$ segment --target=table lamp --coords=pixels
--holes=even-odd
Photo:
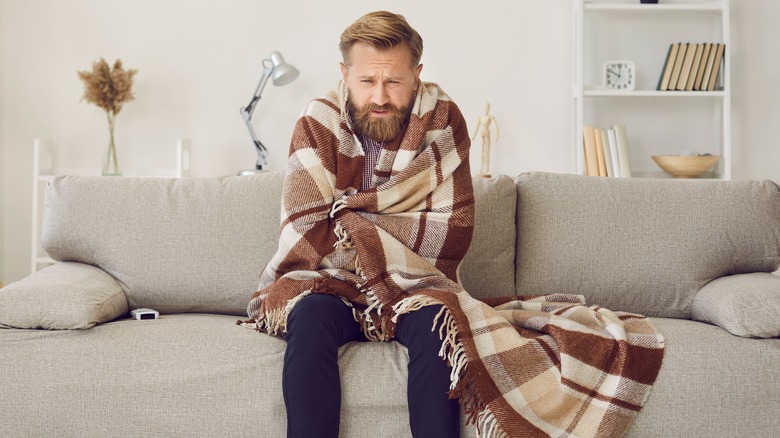
[[[280,86],[288,84],[298,77],[299,71],[293,66],[285,62],[281,52],[275,51],[270,54],[269,59],[264,59],[262,62],[264,68],[262,76],[257,86],[254,94],[251,100],[247,106],[240,109],[240,112],[247,126],[257,152],[257,161],[255,170],[245,170],[238,173],[241,175],[253,174],[264,170],[267,163],[267,148],[259,141],[251,124],[251,119],[257,103],[261,97],[262,92],[267,83],[270,78],[275,86]]]

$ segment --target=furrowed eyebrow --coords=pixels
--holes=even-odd
[[[377,80],[377,76],[373,75],[361,75],[356,77],[359,80]],[[384,79],[385,82],[399,82],[403,81],[404,78],[400,77],[390,77],[386,76]]]

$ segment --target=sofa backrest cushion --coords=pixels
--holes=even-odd
[[[256,290],[259,270],[273,255],[278,242],[282,173],[265,173],[260,175],[192,179],[62,176],[53,178],[46,190],[42,239],[43,248],[56,260],[82,262],[100,267],[119,281],[125,291],[130,308],[149,307],[165,313],[204,312],[244,315],[251,294]]]
[[[543,173],[528,173],[518,176],[518,221],[516,280],[518,294],[576,293],[584,295],[589,304],[654,316],[689,318],[694,295],[705,283],[725,275],[755,272],[774,272],[780,264],[780,191],[772,181],[677,180],[640,178],[605,178]]]
[[[474,178],[475,206],[475,225],[471,245],[461,266],[459,274],[463,288],[476,298],[481,298],[511,295],[514,290],[514,272],[516,232],[515,219],[517,193],[513,179],[504,175],[491,178]]]
[[[53,178],[46,190],[42,239],[43,248],[56,260],[80,262],[100,267],[117,279],[125,292],[130,308],[149,307],[164,313],[200,312],[245,315],[247,303],[257,286],[259,272],[272,257],[278,245],[283,173],[275,172],[249,176],[190,179],[58,176]],[[476,224],[471,247],[461,267],[460,278],[465,288],[477,296],[507,295],[514,291],[514,258],[516,189],[513,179],[505,177],[475,180]]]

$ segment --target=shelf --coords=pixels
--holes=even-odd
[[[731,180],[732,157],[731,122],[730,52],[727,48],[715,91],[657,91],[656,87],[670,44],[674,42],[712,41],[730,47],[730,0],[660,0],[661,4],[642,4],[636,0],[572,0],[573,35],[572,128],[572,157],[574,173],[585,173],[583,126],[605,127],[617,125],[627,126],[628,130],[632,175],[655,178],[666,177],[649,159],[653,154],[672,153],[678,149],[704,150],[722,157],[714,170],[702,178]],[[639,68],[635,90],[616,90],[604,88],[600,82],[604,62],[616,59],[632,60]]]
[[[674,4],[665,3],[653,4],[621,3],[608,3],[588,2],[583,5],[585,11],[590,12],[640,12],[644,13],[651,12],[683,12],[687,11],[694,12],[721,12],[725,9],[723,1],[712,1],[708,2],[696,3]]]
[[[725,91],[667,91],[645,90],[635,90],[629,91],[611,90],[595,87],[586,87],[583,92],[583,97],[649,97],[672,98],[687,97],[685,98],[695,97],[724,98],[726,95]]]

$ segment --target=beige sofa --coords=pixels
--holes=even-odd
[[[0,436],[231,436],[282,437],[287,426],[280,382],[285,341],[235,325],[257,283],[257,272],[276,250],[282,175],[270,173],[255,176],[181,180],[133,178],[55,177],[47,188],[42,242],[52,258],[63,261],[0,290]],[[627,433],[633,437],[713,437],[776,436],[780,428],[780,277],[770,274],[780,266],[780,192],[774,182],[600,178],[528,172],[518,178],[475,179],[477,215],[473,243],[461,270],[463,286],[476,297],[560,292],[584,294],[590,304],[648,314],[667,340],[664,364],[649,399]],[[342,437],[403,437],[409,435],[405,396],[407,354],[399,344],[350,343],[340,351],[343,390]],[[159,320],[139,321],[128,318],[129,308],[151,307],[162,313]],[[466,427],[461,436],[474,436],[474,427]]]

